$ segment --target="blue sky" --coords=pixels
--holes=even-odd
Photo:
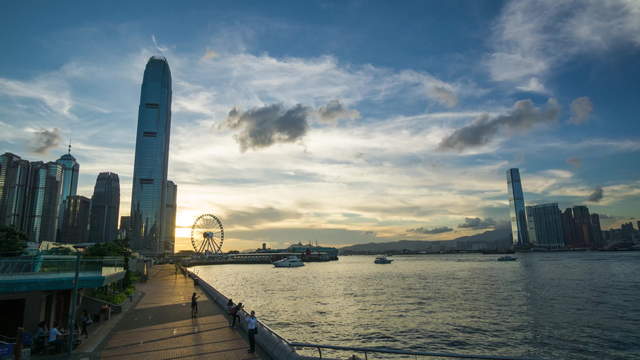
[[[192,2],[188,4],[140,1],[91,4],[84,2],[5,2],[0,10],[0,147],[30,160],[59,158],[71,137],[73,152],[81,164],[80,193],[89,197],[99,171],[120,173],[122,188],[121,215],[128,215],[140,83],[147,58],[157,53],[166,56],[172,70],[174,95],[169,177],[178,184],[178,225],[188,226],[198,214],[209,211],[221,216],[227,228],[230,248],[251,248],[264,241],[276,246],[310,240],[339,245],[396,239],[448,239],[488,229],[507,218],[506,168],[520,167],[527,201],[531,203],[557,201],[561,207],[583,204],[604,215],[605,228],[638,216],[640,193],[640,124],[637,119],[640,89],[640,3],[633,1],[531,1],[418,1]],[[180,228],[177,236],[187,237],[187,230]]]

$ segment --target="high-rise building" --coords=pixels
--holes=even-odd
[[[62,166],[54,162],[42,163],[44,162],[32,162],[31,164],[29,197],[28,201],[29,205],[26,213],[29,214],[29,218],[28,233],[30,241],[38,242],[47,241],[54,242],[56,239],[58,220],[59,202],[61,195],[62,173]]]
[[[599,248],[603,247],[604,243],[602,233],[599,216],[600,215],[596,213],[592,213],[594,214],[591,214],[591,230],[593,237],[593,242],[592,247]]]
[[[527,206],[526,210],[529,239],[533,245],[537,247],[554,248],[561,248],[565,246],[563,238],[562,221],[561,213],[557,203],[549,203],[532,206]]]
[[[584,206],[574,206],[573,211],[577,232],[578,239],[577,242],[582,247],[588,248],[592,247],[593,237],[592,227],[591,222],[591,218],[588,207]]]
[[[131,210],[131,245],[133,249],[145,254],[160,254],[166,251],[163,246],[165,226],[161,223],[165,220],[165,214],[167,198],[167,175],[171,120],[171,101],[172,97],[171,76],[168,64],[164,57],[154,56],[149,59],[146,65],[141,91],[137,129],[135,159],[133,175]]]
[[[129,238],[130,234],[131,225],[130,222],[130,216],[122,216],[120,217],[119,238],[121,239],[125,239]]]
[[[568,207],[562,214],[562,225],[564,237],[564,241],[567,246],[571,248],[576,248],[581,246],[578,242],[577,228],[575,222],[572,209]]]
[[[70,195],[66,198],[61,231],[60,241],[67,243],[84,243],[88,242],[89,234],[89,224],[91,204],[91,200],[87,197],[76,195]]]
[[[173,254],[175,246],[175,231],[176,217],[177,195],[177,185],[172,181],[167,181],[167,198],[165,212],[165,219],[163,223],[165,228],[164,232],[164,236],[163,247],[165,253]]]
[[[513,246],[516,247],[523,247],[529,244],[526,220],[525,205],[523,191],[518,167],[507,170],[507,180],[509,196],[509,204]]]
[[[30,177],[31,165],[29,161],[21,159],[19,156],[11,153],[6,153],[0,156],[0,225],[12,226],[24,232],[28,232],[29,216],[28,214],[30,194]]]
[[[90,236],[89,241],[99,243],[113,241],[117,238],[118,223],[120,196],[120,192],[119,179],[117,174],[108,172],[104,172],[99,174],[94,188],[94,192],[91,201],[90,228]]]
[[[60,234],[62,227],[62,223],[65,216],[64,212],[67,207],[66,201],[69,196],[76,195],[79,173],[79,168],[80,166],[74,157],[70,153],[71,149],[71,145],[69,145],[68,153],[61,156],[56,162],[62,166],[62,173],[61,196],[58,214],[58,228]]]

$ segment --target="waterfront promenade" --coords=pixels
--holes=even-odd
[[[101,349],[100,358],[105,360],[120,359],[213,359],[233,360],[238,359],[260,359],[259,355],[247,353],[248,341],[237,331],[230,329],[227,319],[218,306],[210,300],[198,287],[194,287],[192,279],[176,273],[173,265],[161,265],[153,267],[149,282],[140,285],[140,290],[146,294],[135,307],[131,309],[115,328]],[[199,296],[199,316],[195,319],[191,319],[190,312],[191,295],[195,291]]]

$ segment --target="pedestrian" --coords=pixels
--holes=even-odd
[[[251,311],[250,316],[246,317],[248,336],[249,337],[250,349],[247,351],[250,353],[254,353],[255,351],[255,335],[258,333],[257,320],[255,316],[255,311]]]
[[[48,343],[53,344],[56,350],[56,351],[60,351],[62,349],[63,343],[62,339],[60,337],[64,334],[58,330],[58,323],[54,321],[53,327],[49,330]]]
[[[83,310],[83,314],[81,317],[81,336],[84,335],[86,340],[87,337],[88,339],[88,331],[87,329],[90,324],[92,324],[92,321],[88,314],[87,310]]]
[[[231,314],[232,318],[232,322],[231,327],[233,328],[235,327],[236,319],[238,319],[240,310],[242,310],[243,306],[243,305],[241,302],[236,305],[236,306],[232,308]]]
[[[226,305],[226,309],[228,314],[231,314],[231,310],[232,310],[234,306],[233,301],[232,299],[229,299]]]
[[[197,300],[199,297],[195,292],[192,294],[191,303],[191,317],[193,318],[197,317],[198,309],[198,305]]]

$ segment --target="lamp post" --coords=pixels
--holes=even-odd
[[[75,266],[75,273],[73,285],[69,315],[68,327],[69,331],[67,349],[67,353],[71,354],[73,347],[75,324],[78,288],[79,276],[80,255],[79,251],[76,255]]]

